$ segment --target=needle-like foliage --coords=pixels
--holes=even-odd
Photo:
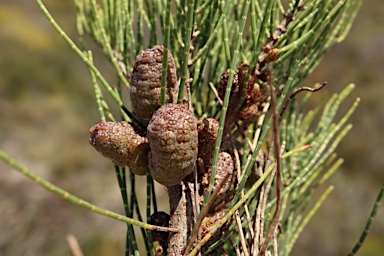
[[[162,44],[161,92],[159,102],[165,105],[169,51],[174,59],[179,87],[177,101],[192,110],[199,126],[210,118],[219,124],[206,141],[199,141],[199,155],[209,146],[211,156],[200,156],[195,164],[195,171],[177,186],[167,187],[171,203],[169,228],[149,225],[150,216],[158,211],[153,179],[147,170],[147,208],[143,218],[137,201],[134,175],[123,167],[115,168],[124,203],[126,217],[98,208],[54,186],[18,164],[0,150],[0,157],[13,167],[49,190],[95,212],[127,222],[126,255],[138,254],[137,239],[132,225],[141,226],[147,254],[167,254],[210,255],[265,255],[269,252],[275,255],[289,255],[301,232],[334,187],[325,183],[344,161],[335,154],[335,149],[352,127],[347,121],[358,105],[359,99],[355,100],[345,113],[339,113],[339,108],[354,88],[352,83],[341,92],[333,95],[326,101],[320,101],[312,111],[305,107],[308,99],[326,84],[302,87],[301,82],[313,71],[330,48],[344,40],[363,0],[298,0],[184,1],[74,0],[77,10],[77,29],[83,43],[81,47],[77,46],[58,25],[40,0],[35,0],[48,20],[89,68],[95,92],[97,107],[101,121],[128,121],[134,123],[145,133],[146,128],[128,108],[128,100],[121,96],[121,87],[130,88],[130,77],[138,52]],[[89,37],[101,47],[107,60],[113,65],[118,79],[117,87],[109,84],[94,65],[87,44]],[[168,240],[151,241],[154,234],[143,229],[173,231]],[[121,117],[116,117],[109,110],[112,103],[121,108]],[[176,213],[185,215],[175,225],[173,218]],[[351,253],[356,252],[364,239],[367,230]],[[221,162],[220,152],[227,152],[226,163]],[[104,93],[110,94],[115,102],[106,102]],[[298,93],[307,94],[300,100],[295,97]],[[223,176],[221,168],[232,168]],[[224,185],[227,191],[218,193]],[[138,220],[132,219],[134,212]]]

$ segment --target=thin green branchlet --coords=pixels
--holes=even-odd
[[[185,178],[181,187],[190,189],[181,191],[183,198],[187,198],[186,193],[192,193],[194,207],[193,216],[187,216],[196,226],[179,252],[191,255],[228,250],[235,247],[240,251],[252,255],[269,251],[288,256],[305,227],[334,187],[330,185],[319,198],[315,198],[316,193],[344,161],[335,154],[336,148],[352,127],[347,121],[359,104],[360,98],[356,99],[339,120],[335,120],[341,105],[348,97],[354,88],[353,84],[347,86],[341,93],[332,95],[327,101],[321,102],[312,110],[305,112],[305,104],[310,96],[305,96],[303,100],[294,98],[300,83],[311,73],[331,47],[345,38],[363,0],[322,1],[318,0],[305,1],[291,0],[286,8],[281,1],[268,0],[216,1],[120,1],[87,1],[75,0],[77,11],[77,27],[84,49],[80,50],[55,21],[41,0],[35,1],[54,28],[88,67],[95,93],[96,108],[103,122],[124,120],[139,126],[140,136],[146,136],[147,124],[138,120],[138,112],[131,112],[126,105],[121,86],[129,88],[137,52],[159,45],[164,48],[160,80],[159,106],[174,102],[167,102],[167,81],[170,53],[174,59],[174,73],[179,75],[177,103],[185,105],[187,99],[190,110],[196,117],[198,124],[204,118],[213,118],[219,121],[212,158],[210,163],[208,181],[201,182],[205,164],[195,160],[194,182]],[[126,216],[119,215],[91,204],[55,186],[19,164],[0,150],[0,158],[10,166],[48,190],[75,204],[95,212],[128,223],[125,255],[139,254],[139,233],[135,233],[132,225],[140,227],[147,255],[158,249],[152,242],[152,234],[146,230],[180,233],[184,227],[171,228],[155,226],[144,222],[138,202],[138,188],[134,174],[125,167],[114,166]],[[261,103],[257,107],[257,118],[248,123],[238,118],[226,128],[228,115],[232,111],[231,98],[236,92],[239,97],[239,103],[234,107],[237,112],[249,99],[250,91],[274,84],[270,92],[276,91],[276,98]],[[92,52],[86,49],[85,35],[90,36],[103,50],[106,58],[113,66],[118,84],[112,87],[93,63]],[[220,154],[224,150],[234,161],[234,175],[225,179],[236,179],[225,195],[216,198],[219,191],[214,191]],[[145,216],[148,222],[152,214],[158,211],[154,182],[150,174],[150,167],[141,172],[147,175]],[[367,224],[358,242],[349,255],[354,255],[363,243],[375,216],[383,194],[384,187],[378,197]],[[245,74],[245,86],[233,86],[238,82],[241,65],[248,65]],[[228,69],[223,98],[219,96],[218,85]],[[222,206],[222,216],[207,228],[205,221],[212,219]],[[286,231],[279,235],[274,230],[279,221]],[[110,104],[114,104],[120,109],[120,117],[115,117]],[[112,103],[104,97],[102,89],[113,98]],[[275,143],[275,153],[271,152],[271,143]],[[308,89],[303,91],[316,91],[317,86]],[[270,137],[271,130],[278,141]],[[145,103],[149,96],[143,93]],[[152,113],[147,118],[148,123],[152,118]],[[215,233],[224,232],[220,238]],[[149,80],[154,78],[143,73]],[[137,89],[143,81],[139,79]],[[167,144],[159,140],[159,145]],[[287,186],[279,186],[281,181]]]

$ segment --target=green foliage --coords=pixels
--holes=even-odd
[[[101,120],[117,120],[136,121],[135,117],[124,104],[121,91],[124,87],[129,88],[128,78],[138,51],[160,44],[164,45],[166,55],[170,49],[174,57],[180,82],[178,102],[187,96],[197,118],[211,117],[219,119],[219,126],[209,185],[197,219],[203,219],[204,208],[210,206],[219,153],[223,142],[228,138],[241,146],[233,150],[236,158],[238,182],[235,193],[223,218],[214,225],[206,236],[195,241],[190,255],[195,255],[214,234],[228,221],[232,223],[225,234],[215,243],[204,249],[205,253],[214,252],[219,254],[219,248],[226,248],[230,255],[235,253],[228,248],[238,247],[242,251],[258,251],[266,238],[265,249],[286,255],[290,253],[300,234],[332,189],[322,186],[343,162],[334,152],[340,142],[352,127],[346,123],[360,102],[358,98],[340,120],[334,120],[339,107],[355,86],[350,84],[339,94],[335,94],[324,104],[318,104],[315,109],[304,114],[303,107],[310,94],[301,101],[295,99],[292,93],[299,88],[299,84],[311,73],[331,47],[345,38],[361,4],[361,0],[319,1],[259,1],[255,0],[239,1],[167,1],[75,0],[77,11],[77,28],[83,44],[80,48],[64,33],[45,8],[40,0],[36,0],[50,22],[89,67]],[[141,227],[148,255],[152,249],[144,229],[157,230],[156,226],[149,225],[143,221],[137,201],[134,175],[126,173],[126,169],[115,167],[124,203],[126,216],[122,216],[94,206],[43,180],[15,162],[0,151],[0,158],[47,189],[75,203],[98,213],[124,221],[128,223],[127,242],[127,254],[138,253],[135,234],[132,225]],[[232,112],[229,107],[235,75],[239,66],[245,62],[249,66],[244,80],[247,84],[252,80],[260,88],[270,88],[271,97],[276,93],[277,102],[269,101],[262,105],[258,118],[249,122],[235,120],[236,124],[228,128],[226,121]],[[107,59],[112,63],[119,81],[116,87],[109,84],[94,65],[86,43],[87,34],[101,46]],[[153,180],[148,175],[146,220],[157,208]],[[221,74],[229,68],[229,74],[224,98],[219,101],[215,88],[222,80]],[[105,100],[103,93],[109,93],[121,111],[121,117],[114,116],[109,109],[112,103]],[[167,60],[165,55],[163,63],[162,98],[164,103],[164,94]],[[257,160],[264,151],[266,165],[258,168]],[[245,101],[247,94],[244,86],[237,108]],[[259,179],[250,185],[246,183],[251,177],[257,174]],[[284,232],[277,235],[275,217]],[[133,212],[138,216],[138,220],[133,219]],[[279,123],[271,121],[277,118],[281,119]],[[279,179],[284,184],[278,187]],[[128,199],[127,188],[131,189]]]

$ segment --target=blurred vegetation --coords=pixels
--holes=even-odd
[[[88,70],[80,60],[53,29],[34,2],[25,0],[7,1],[2,0],[0,4],[0,147],[39,174],[58,185],[98,205],[122,213],[123,209],[112,166],[109,161],[101,157],[88,145],[89,127],[99,120]],[[380,96],[384,95],[384,52],[382,48],[384,37],[382,25],[384,21],[384,2],[377,0],[366,0],[348,37],[342,44],[336,46],[328,53],[314,73],[305,81],[305,85],[311,85],[319,81],[328,81],[326,89],[313,96],[313,104],[334,92],[338,92],[346,84],[353,82],[357,85],[352,98],[361,97],[361,104],[350,120],[354,127],[337,151],[346,161],[330,182],[336,185],[335,190],[311,221],[294,248],[292,255],[345,255],[355,244],[365,223],[384,178],[384,138],[381,133],[384,126],[384,103]],[[69,248],[65,239],[68,234],[74,234],[86,255],[121,255],[124,249],[125,225],[81,209],[45,191],[0,162],[0,231],[0,255],[69,255]],[[48,9],[70,37],[76,39],[75,8],[71,1],[46,1]],[[381,208],[368,238],[360,251],[360,255],[377,255],[384,250],[384,212]],[[110,82],[116,77],[108,77],[108,70],[112,69],[96,46],[94,60]]]

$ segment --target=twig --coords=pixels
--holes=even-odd
[[[249,255],[247,247],[245,240],[244,233],[242,227],[242,225],[239,214],[239,213],[238,209],[235,213],[235,217],[238,230],[239,238],[243,253],[243,255],[247,256]]]
[[[262,219],[263,221],[262,214],[263,213],[265,208],[264,208],[262,207],[264,200],[263,201],[265,187],[263,186],[262,186],[260,191],[257,209],[256,210],[254,225],[255,232],[254,233],[253,242],[251,250],[253,256],[259,255],[258,254],[259,250],[258,243],[259,245],[259,240],[262,233],[263,228]],[[264,202],[264,207],[265,207],[265,203]]]
[[[264,173],[249,189],[243,197],[241,197],[233,207],[229,209],[227,213],[218,221],[213,225],[209,231],[199,242],[189,255],[194,256],[201,248],[212,236],[217,230],[223,226],[234,213],[237,210],[248,200],[249,200],[250,196],[255,194],[256,190],[258,190],[262,184],[275,168],[274,162],[267,168]],[[284,159],[288,157],[301,152],[308,149],[308,146],[303,146],[298,148],[296,148],[286,153],[281,157]]]
[[[274,254],[272,255],[277,256],[278,256],[278,229],[275,229],[275,231],[273,235],[273,250]]]
[[[178,228],[179,232],[178,233],[174,233],[169,236],[168,243],[167,255],[182,255],[184,251],[184,245],[186,244],[188,236],[188,218],[193,217],[187,215],[187,203],[186,186],[184,180],[180,184],[172,186],[167,187],[169,197],[170,207],[170,216],[169,227],[174,228]]]
[[[198,193],[198,188],[196,185],[197,173],[196,166],[194,172],[193,170],[193,174],[195,177],[194,182],[187,182],[187,186],[188,186],[190,192],[192,205],[193,217],[193,223],[196,223],[196,219],[198,215],[199,212],[198,211],[199,200]]]
[[[252,227],[252,225],[250,217],[249,210],[247,204],[244,205],[244,210],[248,227],[251,237],[253,237],[254,233]],[[235,158],[236,168],[238,171],[238,180],[241,180],[242,177],[240,177],[241,164],[240,161],[239,154],[238,150],[234,147],[234,154]],[[244,191],[243,192],[242,190],[241,195],[244,196]]]
[[[201,213],[200,218],[195,224],[195,226],[189,242],[186,248],[185,253],[186,255],[190,251],[198,235],[200,227],[204,218],[207,214],[210,208],[210,207],[216,199],[219,192],[224,185],[232,174],[232,172],[228,172],[225,176],[223,180],[221,181],[216,189],[212,194],[206,206]]]
[[[255,220],[255,234],[254,241],[253,254],[251,255],[255,256],[259,254],[259,244],[261,244],[264,240],[263,236],[264,232],[264,226],[265,220],[264,216],[266,207],[266,204],[271,186],[274,179],[275,173],[275,168],[272,172],[268,182],[264,185],[261,187],[258,206],[257,205],[257,210]],[[264,172],[268,169],[271,163],[270,158],[271,157],[267,156],[267,159],[264,167],[260,174],[260,178],[262,176]]]
[[[74,235],[70,234],[66,237],[69,246],[71,250],[73,256],[82,256],[84,255],[78,242],[78,241]]]
[[[263,243],[260,250],[260,255],[264,255],[268,246],[270,240],[274,233],[276,228],[279,221],[280,214],[281,208],[281,186],[282,188],[281,180],[281,176],[282,168],[281,164],[280,143],[279,122],[278,118],[276,97],[275,90],[273,84],[272,71],[269,67],[269,74],[270,72],[269,78],[270,82],[269,83],[271,94],[271,105],[273,117],[273,132],[274,152],[276,160],[276,198],[277,196],[276,209],[274,215],[273,221],[268,232],[266,238]]]
[[[196,212],[195,213],[195,219],[199,215],[200,209],[200,200],[199,191],[200,185],[198,179],[198,172],[197,167],[196,165],[194,170],[194,174],[195,194],[194,196],[195,200],[195,207],[194,207]],[[196,223],[196,219],[195,220]]]
[[[219,96],[217,90],[212,82],[209,82],[209,85],[211,89],[215,95],[216,99],[219,103],[221,105],[223,105],[223,102]]]
[[[264,232],[265,220],[264,214],[265,215],[266,204],[268,199],[268,196],[272,186],[272,184],[276,174],[276,168],[274,168],[271,174],[268,182],[265,188],[264,193],[261,200],[262,200],[262,203],[260,207],[260,211],[261,213],[260,218],[260,222],[259,243],[260,244],[264,243],[265,239],[263,236]],[[256,245],[257,247],[258,245],[258,244]]]
[[[234,249],[236,253],[236,256],[241,256],[242,255],[240,251],[238,246],[232,241],[234,240],[230,238],[230,243],[231,241],[232,246]]]
[[[315,88],[306,87],[302,87],[298,89],[292,93],[284,104],[280,112],[279,119],[279,123],[280,123],[284,114],[286,110],[289,105],[289,104],[296,95],[303,91],[316,92],[322,89],[327,83],[328,82],[323,82],[319,87]]]

